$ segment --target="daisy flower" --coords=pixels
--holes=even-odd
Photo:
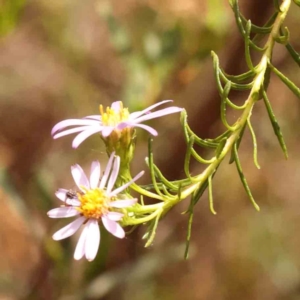
[[[100,115],[87,116],[81,119],[68,119],[60,122],[55,125],[52,130],[51,133],[55,139],[74,133],[78,133],[74,139],[72,145],[73,148],[77,148],[85,139],[94,134],[100,132],[103,138],[108,137],[113,132],[121,131],[126,128],[130,128],[139,127],[147,131],[151,134],[155,136],[158,134],[156,130],[149,126],[141,123],[148,120],[174,113],[180,112],[184,109],[173,106],[155,111],[156,112],[151,112],[151,110],[161,105],[173,101],[171,100],[165,100],[153,105],[152,105],[144,110],[131,113],[130,114],[128,108],[123,108],[123,103],[120,101],[113,102],[111,107],[107,107],[105,112],[102,105],[100,105]],[[74,126],[72,129],[66,129],[66,127]]]
[[[47,213],[50,218],[60,218],[77,217],[75,220],[53,234],[53,240],[60,240],[72,236],[83,224],[84,226],[76,247],[74,255],[74,259],[78,260],[85,256],[87,260],[92,261],[96,256],[100,243],[100,237],[99,222],[101,221],[108,232],[119,238],[124,238],[125,232],[118,222],[125,215],[115,210],[119,208],[125,208],[134,205],[138,199],[130,199],[118,200],[117,195],[123,191],[135,181],[143,175],[144,171],[135,176],[132,180],[120,187],[113,189],[115,183],[118,175],[120,164],[120,158],[112,153],[102,177],[100,181],[100,163],[97,161],[92,162],[89,180],[79,165],[71,166],[71,172],[74,180],[80,192],[72,192],[66,189],[59,189],[56,193],[57,198],[64,202],[63,206],[51,210]]]

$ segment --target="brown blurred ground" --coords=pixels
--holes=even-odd
[[[193,241],[190,259],[183,261],[183,252],[188,216],[180,214],[188,207],[188,201],[173,210],[161,221],[154,245],[147,249],[143,249],[142,227],[123,241],[112,239],[103,232],[100,251],[95,262],[74,262],[72,258],[76,237],[59,243],[51,240],[51,234],[65,223],[47,219],[46,211],[58,205],[53,192],[60,187],[72,187],[69,165],[77,162],[87,168],[93,158],[105,161],[104,149],[97,137],[93,137],[75,151],[71,149],[71,137],[53,141],[50,135],[51,128],[56,122],[65,118],[96,114],[99,104],[107,105],[121,98],[133,111],[163,99],[174,99],[176,105],[187,108],[191,127],[202,137],[211,137],[223,131],[219,121],[219,99],[212,73],[210,50],[216,51],[226,72],[235,74],[245,71],[243,44],[234,25],[233,17],[227,1],[216,0],[198,1],[98,1],[94,0],[82,1],[30,1],[12,0],[12,9],[2,14],[10,23],[1,22],[0,63],[0,201],[2,209],[0,215],[0,299],[183,299],[250,299],[300,300],[299,241],[297,234],[300,230],[299,197],[300,162],[299,147],[299,101],[276,77],[272,77],[268,95],[281,125],[289,151],[289,160],[285,162],[262,103],[257,104],[252,118],[258,139],[260,170],[255,169],[252,158],[252,144],[250,134],[246,133],[240,152],[243,168],[256,200],[261,205],[261,212],[257,213],[247,198],[236,173],[235,167],[224,162],[214,180],[214,198],[217,217],[210,214],[206,193],[196,208],[192,235]],[[183,178],[184,143],[177,115],[153,122],[160,133],[154,144],[155,160],[169,179]],[[272,1],[256,1],[240,1],[244,14],[258,25],[262,25],[272,13]],[[290,58],[283,47],[276,47],[274,63],[296,83],[300,86],[299,69]],[[287,20],[293,45],[300,51],[299,30],[300,10],[293,6]],[[147,154],[147,135],[140,132],[133,172],[145,169],[144,158]],[[236,101],[243,100],[246,94],[236,95]],[[200,172],[201,167],[194,165],[193,172]],[[229,118],[233,120],[239,116],[234,112]]]

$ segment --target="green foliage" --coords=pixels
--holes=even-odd
[[[1,36],[6,34],[15,28],[17,23],[19,19],[20,14],[26,3],[26,0],[3,0],[1,6],[2,6],[0,10],[0,36]]]
[[[243,74],[235,75],[228,74],[221,68],[217,54],[212,53],[214,73],[221,101],[221,119],[225,129],[224,133],[213,139],[203,139],[195,134],[189,126],[187,114],[184,110],[181,116],[181,121],[186,144],[186,150],[184,166],[186,178],[179,181],[168,181],[155,164],[151,147],[152,141],[149,142],[149,156],[146,160],[150,170],[152,184],[142,188],[133,185],[133,189],[146,196],[152,188],[157,198],[162,202],[148,206],[136,208],[136,213],[141,213],[140,223],[150,220],[150,226],[146,236],[147,240],[146,247],[152,243],[158,224],[158,219],[162,216],[172,207],[187,197],[192,197],[187,212],[189,216],[185,257],[188,258],[188,251],[191,237],[194,209],[204,192],[208,187],[209,206],[212,213],[216,214],[213,204],[213,196],[212,180],[220,164],[228,153],[231,153],[230,163],[235,162],[237,170],[244,188],[255,209],[259,211],[260,209],[254,198],[243,171],[238,152],[245,130],[249,129],[253,143],[253,160],[255,165],[259,170],[258,155],[258,146],[255,131],[251,123],[251,116],[253,108],[258,100],[263,99],[273,128],[286,159],[288,155],[283,136],[267,96],[267,91],[270,78],[270,72],[274,72],[296,96],[300,97],[299,88],[271,64],[273,49],[276,43],[285,45],[294,60],[299,64],[299,56],[289,43],[290,34],[287,28],[282,25],[292,1],[286,0],[281,3],[274,1],[275,12],[264,26],[256,26],[244,17],[240,11],[237,0],[233,0],[229,2],[233,10],[236,22],[245,44],[245,59],[249,70]],[[231,90],[238,91],[248,91],[248,96],[242,105],[235,104],[230,98]],[[207,166],[200,175],[191,175],[190,170],[190,164],[192,159]],[[239,112],[239,118],[232,124],[228,124],[226,113],[228,107]],[[214,155],[209,159],[205,159],[196,151],[195,146],[199,146],[207,150],[214,149]],[[255,66],[252,60],[252,51],[259,52],[262,58]],[[263,46],[259,46],[258,42],[264,37],[268,38]],[[134,221],[128,220],[127,224],[136,224],[140,221],[135,217]],[[175,193],[180,190],[180,197]]]

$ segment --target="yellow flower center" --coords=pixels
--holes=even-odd
[[[106,108],[106,110],[105,112],[102,105],[99,106],[101,117],[102,115],[102,121],[103,125],[108,126],[115,126],[119,123],[123,121],[127,121],[129,118],[129,113],[128,108],[123,108],[123,103],[120,101],[119,100],[120,106],[120,110],[117,112],[111,108],[109,107]]]
[[[76,208],[84,217],[89,218],[93,218],[98,219],[108,212],[110,199],[104,190],[98,188],[94,189],[89,189],[83,188],[85,193],[83,194],[78,193],[78,198],[81,203],[80,207]]]

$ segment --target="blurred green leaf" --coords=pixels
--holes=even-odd
[[[15,28],[19,19],[20,14],[26,3],[26,0],[4,0],[4,3],[1,3],[0,16],[0,36],[2,36],[6,34]]]

